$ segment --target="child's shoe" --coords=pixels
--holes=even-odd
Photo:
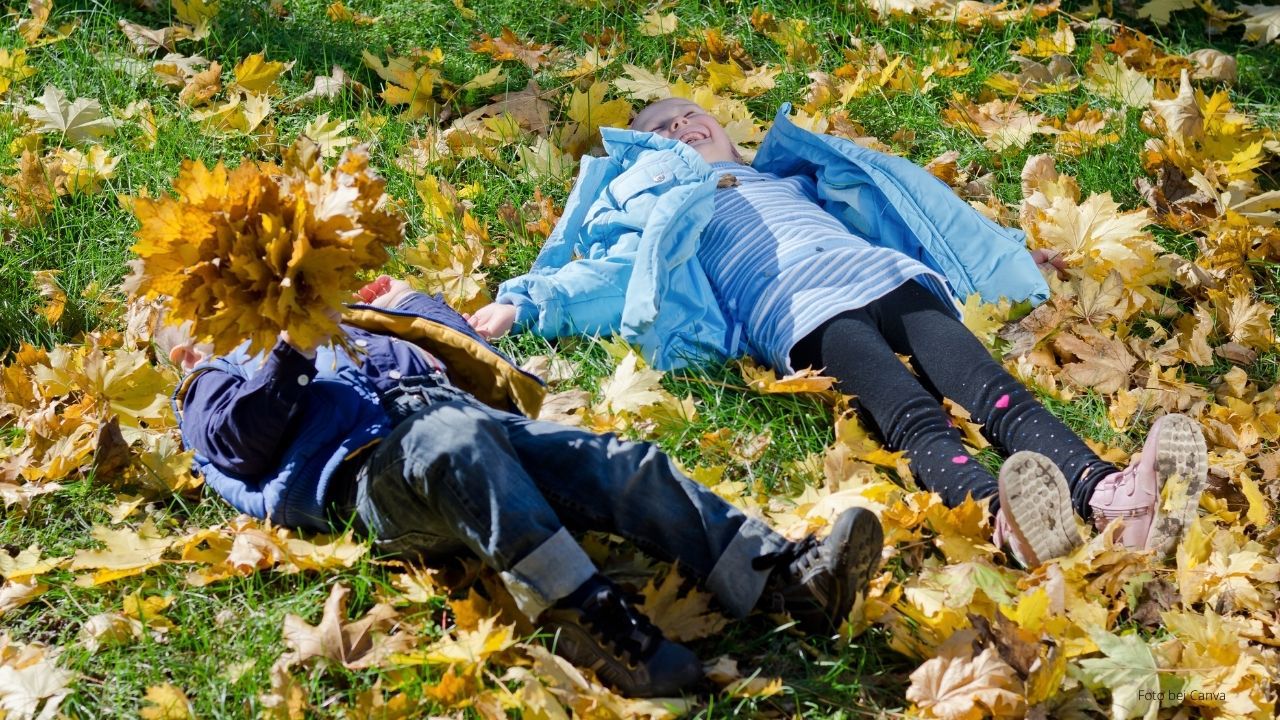
[[[1179,414],[1165,414],[1152,425],[1142,451],[1126,469],[1109,474],[1097,485],[1089,502],[1096,527],[1101,530],[1114,518],[1123,518],[1122,543],[1129,548],[1154,550],[1159,558],[1167,557],[1181,538],[1186,527],[1195,514],[1206,483],[1208,466],[1206,444],[1199,425],[1189,417]],[[1188,483],[1184,500],[1180,499],[1177,507],[1165,511],[1161,502],[1161,492],[1166,482],[1176,475]]]
[[[999,547],[1007,544],[1012,555],[1024,567],[1033,568],[1050,559],[1067,555],[1082,542],[1076,524],[1067,482],[1058,467],[1044,455],[1029,451],[1020,451],[1010,456],[1001,467],[998,479],[1000,509],[995,519],[994,543]]]
[[[616,585],[598,573],[577,590],[544,612],[540,619],[543,627],[554,633],[552,650],[574,664],[593,670],[601,681],[623,695],[631,697],[667,697],[679,695],[681,691],[702,678],[702,666],[695,654],[685,646],[667,639]]]
[[[828,636],[835,635],[851,611],[859,594],[865,595],[880,560],[883,543],[883,530],[875,513],[863,508],[850,508],[837,517],[825,539],[819,540],[812,534],[776,556],[760,559],[775,566],[757,607],[768,612],[785,612],[795,620],[799,628],[808,634]]]

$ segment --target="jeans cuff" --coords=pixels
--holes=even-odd
[[[535,619],[546,609],[581,586],[598,571],[581,547],[565,528],[561,528],[512,567],[500,573],[501,578],[513,597],[519,609],[531,620]]]
[[[753,565],[753,561],[764,555],[780,551],[786,547],[787,541],[762,521],[749,517],[740,527],[733,539],[720,556],[707,579],[707,585],[731,616],[738,618],[744,617],[752,611],[763,592],[770,570],[758,570]]]

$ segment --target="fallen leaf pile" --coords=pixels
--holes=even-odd
[[[1280,261],[1280,138],[1273,110],[1235,88],[1260,62],[1226,53],[1227,38],[1274,53],[1280,42],[1280,13],[1269,4],[1147,0],[1063,10],[1056,1],[854,0],[850,17],[919,35],[917,51],[832,28],[780,5],[733,8],[734,22],[707,28],[669,1],[636,8],[630,29],[591,25],[577,45],[487,22],[483,4],[456,0],[439,11],[473,33],[463,50],[374,44],[317,64],[220,42],[229,13],[217,0],[137,1],[96,54],[125,90],[88,91],[47,72],[63,43],[87,31],[49,0],[29,0],[0,52],[0,86],[9,161],[0,182],[1,247],[56,238],[73,212],[132,213],[132,272],[120,288],[65,267],[31,266],[21,280],[34,334],[0,354],[0,499],[16,527],[90,485],[107,485],[116,499],[86,510],[72,549],[19,533],[0,553],[0,618],[40,619],[57,589],[103,599],[93,610],[65,609],[33,636],[0,634],[0,718],[53,718],[106,681],[80,671],[96,657],[182,643],[181,609],[195,597],[219,602],[216,633],[236,633],[242,588],[314,580],[278,621],[277,651],[260,665],[264,680],[226,706],[263,717],[671,717],[710,708],[791,716],[849,701],[810,692],[823,672],[846,684],[851,654],[884,652],[911,665],[895,679],[893,716],[963,720],[985,718],[1273,719],[1280,696],[1280,423],[1275,268]],[[822,531],[849,506],[875,511],[885,530],[884,567],[844,628],[852,649],[779,630],[750,653],[710,596],[681,573],[604,536],[583,543],[600,567],[636,591],[654,623],[707,658],[707,692],[682,699],[626,700],[545,648],[493,573],[467,563],[461,587],[420,566],[371,557],[371,545],[351,533],[310,537],[227,511],[214,521],[193,511],[201,485],[181,444],[169,398],[178,377],[149,345],[161,304],[217,350],[269,348],[283,330],[303,346],[331,339],[340,308],[374,271],[396,273],[468,313],[488,303],[498,280],[523,271],[555,227],[582,157],[601,152],[600,127],[625,127],[641,104],[670,96],[706,107],[750,159],[765,136],[778,98],[792,101],[797,125],[916,160],[980,213],[1026,232],[1028,246],[1060,257],[1066,268],[1040,307],[965,301],[963,322],[1055,410],[1082,408],[1093,449],[1121,467],[1132,458],[1155,416],[1181,411],[1198,421],[1210,445],[1210,482],[1198,515],[1168,563],[1117,544],[1118,524],[1095,532],[1072,555],[1022,570],[993,545],[986,507],[973,501],[952,509],[915,485],[906,455],[883,448],[826,376],[809,370],[780,378],[746,358],[712,377],[663,375],[620,340],[600,339],[521,359],[550,384],[541,418],[660,443],[677,451],[689,476],[791,538]],[[176,673],[139,684],[130,711],[144,718],[193,718],[211,691]],[[751,408],[831,405],[816,421],[826,443],[800,447],[787,425],[715,424],[729,415],[707,398]],[[325,29],[378,38],[394,13],[336,0],[311,14]],[[212,142],[150,188],[136,180],[180,131]],[[1152,32],[1192,16],[1216,46],[1178,53]],[[936,108],[934,131],[862,117],[860,107]],[[946,401],[946,410],[975,453],[989,446],[967,409]],[[1124,187],[1099,185],[1095,169],[1113,161],[1134,168]],[[293,3],[270,2],[245,12],[290,26]],[[980,39],[1004,35],[1010,55],[993,59]],[[232,686],[258,659],[221,670]],[[100,321],[93,332],[68,331],[87,312]],[[1172,481],[1162,501],[1175,504],[1186,483]]]

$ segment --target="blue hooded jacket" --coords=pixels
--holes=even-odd
[[[652,366],[666,370],[736,357],[744,350],[739,328],[730,322],[697,258],[699,238],[714,211],[716,176],[708,163],[690,146],[652,133],[601,128],[607,158],[585,158],[561,218],[528,273],[502,283],[496,300],[517,307],[517,327],[550,338],[576,334],[617,334],[636,345]],[[789,104],[784,104],[751,165],[758,170],[784,176],[806,174],[815,178],[822,207],[858,235],[911,256],[947,277],[952,294],[960,301],[975,293],[990,302],[1004,298],[1040,302],[1048,297],[1048,287],[1025,246],[1023,232],[997,225],[965,203],[943,182],[908,160],[864,148],[850,141],[803,130],[788,120]]]

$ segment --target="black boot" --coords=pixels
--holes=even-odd
[[[863,508],[850,508],[838,517],[824,540],[811,535],[782,551],[757,559],[757,567],[773,569],[757,607],[768,612],[784,612],[790,615],[807,634],[829,636],[836,634],[853,607],[858,594],[866,595],[872,577],[878,568],[883,544],[883,530],[875,514]]]
[[[555,652],[578,666],[592,669],[601,681],[623,695],[634,697],[652,697],[675,696],[702,677],[702,666],[695,654],[681,644],[668,640],[615,584],[599,573],[542,614],[541,624],[556,636],[550,641]]]

